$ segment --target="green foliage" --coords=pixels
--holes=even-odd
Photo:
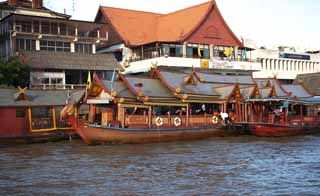
[[[8,86],[19,87],[17,86],[25,87],[29,85],[29,79],[30,67],[27,65],[21,63],[18,57],[12,57],[7,61],[0,60],[0,86]]]

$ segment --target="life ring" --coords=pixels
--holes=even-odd
[[[213,124],[217,124],[219,120],[217,116],[213,116],[212,118],[212,122]]]
[[[163,118],[158,116],[157,118],[156,116],[155,122],[158,127],[163,125]]]
[[[175,117],[174,120],[174,124],[176,127],[180,126],[182,122],[180,117]]]

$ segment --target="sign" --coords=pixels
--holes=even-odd
[[[206,59],[201,59],[201,68],[206,69],[210,68],[209,67],[209,61]]]
[[[282,58],[296,59],[301,60],[308,60],[312,59],[310,57],[310,55],[300,54],[284,53],[279,53],[279,57]]]

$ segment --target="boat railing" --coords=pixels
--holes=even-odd
[[[185,115],[172,115],[168,114],[166,115],[152,115],[151,123],[149,125],[149,116],[147,115],[126,115],[125,120],[125,127],[147,127],[151,125],[151,127],[185,127],[189,125],[192,126],[203,126],[214,125],[219,123],[219,119],[215,116],[211,114],[204,114],[190,115],[189,118],[189,122],[187,122],[187,116]]]
[[[48,129],[53,128],[53,122],[51,117],[44,117],[42,118],[33,118],[32,121],[32,129],[35,130]]]

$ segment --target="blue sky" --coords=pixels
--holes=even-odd
[[[219,8],[225,19],[235,34],[239,37],[243,37],[252,39],[256,42],[258,46],[266,46],[270,48],[273,46],[283,45],[294,46],[302,50],[305,48],[320,49],[320,27],[319,23],[320,17],[320,0],[216,0]],[[166,13],[208,1],[209,0],[75,0],[74,11],[73,10],[73,0],[44,0],[45,5],[54,10],[62,13],[65,7],[68,14],[73,15],[73,19],[89,20],[93,20],[96,14],[99,5],[156,12]]]

